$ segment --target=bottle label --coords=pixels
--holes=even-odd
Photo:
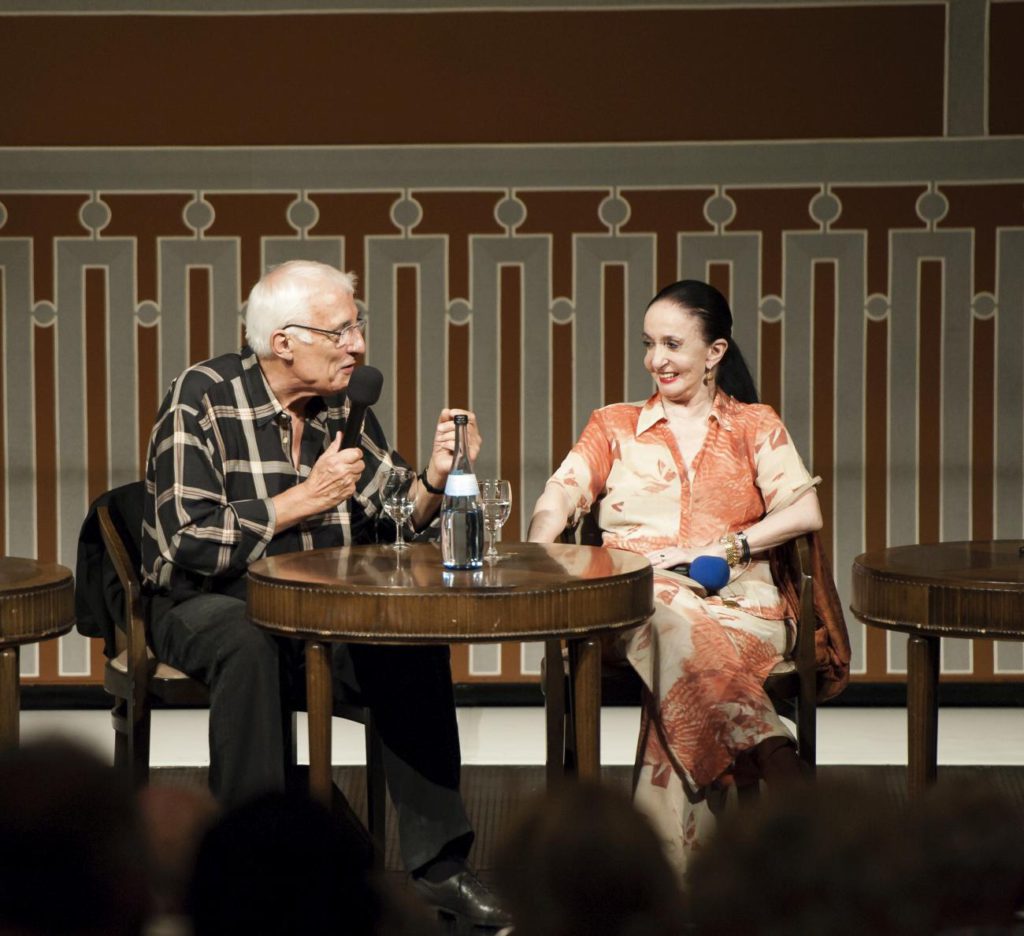
[[[475,474],[463,473],[449,475],[446,481],[444,492],[446,496],[479,496],[479,488]]]

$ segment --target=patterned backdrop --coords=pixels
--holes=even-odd
[[[0,544],[5,552],[73,564],[78,529],[90,500],[106,488],[141,476],[148,430],[167,383],[187,364],[239,346],[244,295],[265,268],[290,258],[318,258],[356,273],[369,322],[367,358],[389,378],[377,412],[401,452],[422,465],[438,410],[447,404],[473,407],[487,442],[477,472],[511,479],[515,504],[503,538],[523,536],[533,501],[595,406],[650,393],[639,340],[644,306],[658,287],[682,276],[708,278],[732,299],[736,337],[756,372],[763,399],[778,408],[821,486],[826,535],[844,605],[849,602],[850,562],[862,550],[912,542],[1024,537],[1024,100],[1004,36],[1024,34],[1024,3],[950,2],[736,7],[689,2],[658,11],[577,4],[557,13],[492,2],[462,13],[345,12],[343,4],[303,4],[319,15],[111,16],[51,15],[0,15],[0,71],[26,67],[29,43],[45,35],[56,60],[65,44],[87,58],[91,33],[105,40],[104,58],[58,101],[46,77],[0,90],[0,424]],[[507,146],[492,142],[491,113],[466,87],[448,89],[448,70],[419,61],[414,96],[429,110],[406,118],[407,139],[389,139],[352,104],[345,139],[308,137],[312,123],[282,124],[275,139],[255,138],[241,103],[270,90],[241,84],[226,91],[239,121],[225,129],[221,99],[204,108],[187,76],[219,51],[215,42],[163,77],[179,123],[168,129],[128,92],[124,111],[111,116],[101,95],[120,54],[136,63],[147,35],[173,35],[181,45],[229,25],[233,36],[268,45],[274,22],[311,42],[335,25],[345,34],[387,27],[392,37],[433,30],[442,43],[456,15],[464,60],[496,23],[537,41],[542,26],[569,50],[592,28],[596,42],[614,25],[617,42],[640,58],[666,25],[707,29],[730,49],[754,48],[767,28],[803,51],[800,96],[786,93],[787,74],[772,74],[753,103],[712,81],[702,90],[737,122],[696,134],[666,72],[619,79],[681,118],[669,132],[657,108],[618,122],[608,108],[573,114],[552,130],[544,111],[561,107],[558,56],[531,60],[551,81],[536,84],[530,107],[506,115]],[[79,683],[100,680],[102,656],[97,645],[74,634],[21,654],[26,681]],[[989,682],[1024,675],[1022,645],[946,640],[941,663],[949,678]],[[456,648],[457,680],[516,682],[537,677],[539,646]],[[850,621],[856,680],[902,681],[906,642]],[[866,78],[856,48],[884,28],[910,64],[882,55]],[[501,97],[502,58],[462,65]],[[771,104],[784,128],[771,140],[755,118]],[[582,61],[583,78],[604,75],[601,61]],[[825,65],[806,44],[808,34],[830,54]],[[851,81],[863,93],[852,104],[843,97]]]

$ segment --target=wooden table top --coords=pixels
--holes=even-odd
[[[854,560],[852,611],[861,621],[890,629],[943,636],[1024,639],[1024,540],[972,541],[901,546],[862,554]]]
[[[33,642],[65,633],[74,625],[74,585],[72,573],[64,566],[18,557],[0,557],[0,644],[11,645]]]
[[[574,637],[641,623],[653,613],[653,574],[645,557],[622,550],[560,544],[501,544],[501,561],[473,571],[445,571],[437,544],[418,542],[399,554],[389,544],[322,549],[264,558],[248,567],[248,611],[253,622],[274,632],[303,638],[406,643],[541,639],[554,636]]]

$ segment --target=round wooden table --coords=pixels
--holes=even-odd
[[[937,691],[941,637],[984,638],[1024,641],[1024,541],[1016,541],[964,542],[901,546],[863,554],[854,559],[852,611],[859,620],[881,628],[908,633],[908,791],[918,795],[937,775]]]
[[[255,624],[275,634],[306,640],[311,791],[326,802],[330,796],[330,730],[331,696],[330,647],[331,642],[362,642],[403,644],[567,639],[570,651],[580,775],[594,777],[599,773],[600,645],[596,635],[641,624],[653,613],[653,575],[647,559],[628,551],[559,544],[503,544],[500,561],[476,571],[445,571],[437,544],[418,543],[401,552],[383,545],[323,549],[265,558],[248,567],[248,614]],[[554,665],[562,671],[561,655]]]
[[[74,589],[72,572],[63,566],[18,557],[0,557],[0,747],[15,746],[19,739],[19,646],[58,636],[68,632],[74,624]]]

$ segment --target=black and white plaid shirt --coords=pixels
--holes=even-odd
[[[301,482],[338,431],[343,431],[348,413],[348,402],[336,396],[311,405],[302,436],[299,469],[291,461],[291,421],[269,387],[254,353],[247,348],[189,367],[172,384],[162,404],[149,443],[142,545],[143,578],[148,586],[178,601],[197,591],[238,592],[248,565],[261,556],[375,540],[377,521],[383,518],[379,491],[392,464],[407,464],[390,447],[372,411],[367,411],[362,434],[365,469],[352,499],[277,533],[272,497]]]

